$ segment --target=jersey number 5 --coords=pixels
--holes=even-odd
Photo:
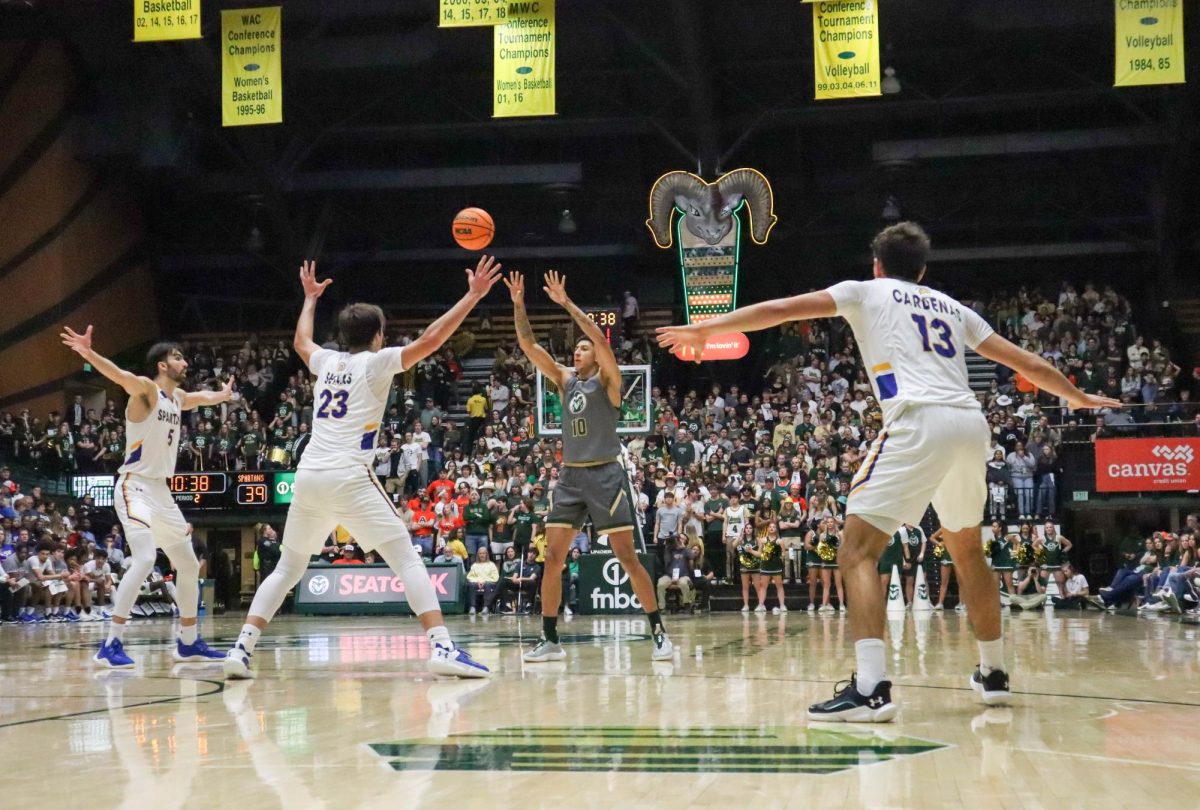
[[[956,348],[952,340],[950,326],[944,321],[936,318],[927,323],[925,316],[918,314],[912,314],[912,319],[916,324],[921,336],[924,352],[934,351],[939,355],[946,358],[953,358],[956,354]],[[936,339],[932,346],[930,340],[930,330],[936,332]]]
[[[346,415],[349,392],[345,390],[332,391],[327,390],[320,391],[321,404],[317,412],[317,418],[328,418],[341,419]],[[329,407],[334,402],[332,411]]]

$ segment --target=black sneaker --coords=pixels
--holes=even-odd
[[[970,687],[979,693],[984,703],[990,706],[1003,705],[1011,705],[1013,697],[1009,685],[1009,679],[1007,673],[999,669],[995,669],[984,676],[978,666],[970,678]]]
[[[858,692],[857,687],[856,674],[852,674],[850,681],[842,681],[835,685],[835,695],[833,699],[810,706],[807,715],[809,720],[833,722],[887,722],[892,720],[898,712],[898,705],[892,702],[890,695],[891,681],[881,681],[869,697]]]

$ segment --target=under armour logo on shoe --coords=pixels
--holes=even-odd
[[[883,705],[883,701],[882,697],[875,696],[870,698],[868,702],[870,707],[877,708]]]

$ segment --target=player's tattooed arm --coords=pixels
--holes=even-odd
[[[621,402],[621,372],[614,353],[603,331],[568,297],[565,286],[566,277],[551,269],[544,276],[544,290],[553,301],[561,306],[568,312],[583,334],[592,344],[611,403],[618,408]]]
[[[512,272],[503,279],[509,290],[514,309],[514,323],[519,347],[529,360],[551,382],[561,390],[564,385],[569,369],[559,365],[549,353],[537,341],[536,336],[529,321],[524,302],[524,278],[522,273]]]

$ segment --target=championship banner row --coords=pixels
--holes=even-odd
[[[440,0],[439,23],[440,27],[493,27],[493,117],[556,115],[556,0]],[[222,117],[223,127],[283,122],[281,6],[227,10],[221,11]],[[815,99],[820,100],[881,95],[882,90],[879,39],[878,0],[799,0],[812,7]],[[1115,0],[1115,87],[1181,83],[1185,82],[1183,0]],[[201,38],[201,0],[134,0],[134,43]]]

